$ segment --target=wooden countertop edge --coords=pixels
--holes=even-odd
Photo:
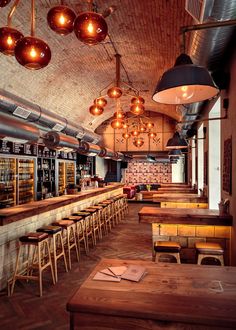
[[[75,195],[68,195],[56,197],[48,199],[41,201],[37,201],[19,206],[14,207],[6,209],[0,211],[0,227],[8,224],[14,222],[21,220],[25,218],[40,214],[54,209],[92,197],[120,188],[124,187],[124,184],[118,184],[116,185],[110,185],[103,188],[97,188],[93,190],[81,192]],[[20,207],[24,208],[21,210],[18,209]]]

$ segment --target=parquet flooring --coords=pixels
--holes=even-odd
[[[6,291],[0,292],[0,330],[41,330],[45,329],[69,330],[69,315],[66,311],[65,307],[67,302],[77,288],[81,285],[88,275],[102,257],[111,258],[151,260],[151,226],[148,224],[140,224],[138,221],[138,211],[143,207],[142,203],[133,203],[129,205],[129,213],[126,217],[126,221],[115,227],[110,234],[99,241],[95,248],[91,249],[88,257],[82,252],[79,264],[76,260],[75,255],[73,255],[71,272],[65,273],[63,267],[59,267],[59,282],[55,285],[51,284],[50,274],[45,272],[43,278],[43,297],[37,297],[38,289],[37,284],[32,282],[26,283],[25,281],[17,282],[13,297],[7,297]]]

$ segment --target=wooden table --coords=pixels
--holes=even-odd
[[[236,329],[236,267],[229,267],[168,264],[157,264],[150,261],[132,260],[102,259],[87,279],[70,300],[67,304],[67,310],[70,314],[70,329],[100,329],[126,330],[172,329],[232,329]],[[97,271],[110,266],[130,265],[131,264],[141,265],[147,268],[148,273],[139,283],[123,280],[119,282],[107,282],[91,280]]]
[[[196,203],[207,203],[207,197],[204,197],[197,194],[189,193],[162,193],[156,192],[158,193],[153,194],[153,202],[177,202]]]
[[[160,187],[162,188],[158,188],[158,193],[180,193],[193,194],[197,194],[197,189],[182,187],[165,187],[167,188]]]
[[[220,215],[219,210],[215,210],[195,208],[169,208],[147,207],[143,207],[139,212],[139,222],[152,224],[152,246],[151,248],[153,260],[155,255],[154,250],[154,242],[161,240],[170,240],[179,242],[183,248],[181,251],[181,260],[190,263],[195,263],[196,254],[194,248],[196,241],[209,241],[216,242],[220,241],[224,250],[225,263],[229,264],[229,251],[231,232],[231,228],[233,220],[232,215]]]
[[[148,207],[144,207],[138,212],[139,218],[139,222],[152,223],[178,224],[206,225],[211,225],[218,226],[216,225],[225,226],[232,226],[232,221],[233,219],[231,215],[220,215],[218,210],[203,209],[183,208],[184,209],[178,208],[168,208]]]

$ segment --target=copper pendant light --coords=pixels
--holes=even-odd
[[[111,87],[109,90],[108,88],[107,95],[111,98],[120,98],[122,95],[122,89],[116,86],[113,86],[115,87]]]
[[[131,134],[127,132],[126,132],[122,134],[122,137],[125,139],[129,139],[131,136]]]
[[[146,125],[147,128],[150,129],[154,127],[154,123],[152,122],[147,122]]]
[[[91,106],[90,105],[89,111],[92,115],[97,116],[101,115],[104,111],[103,107],[100,106],[96,104]]]
[[[137,105],[138,104],[142,104],[142,106],[145,102],[144,98],[140,96],[136,97],[133,97],[131,100],[131,104]]]
[[[13,5],[8,15],[8,17],[7,26],[5,27],[0,28],[0,52],[1,52],[5,55],[14,55],[14,51],[17,41],[18,41],[24,37],[22,33],[15,29],[11,27],[11,20],[13,15],[20,0],[16,0]],[[9,0],[8,3],[10,2]]]
[[[113,121],[112,119],[111,125],[113,129],[122,129],[123,127],[124,121],[121,119],[114,119]]]
[[[141,133],[137,130],[139,129],[135,129],[131,131],[131,135],[134,137],[136,137]]]
[[[31,36],[22,38],[21,40],[17,42],[15,49],[15,56],[18,62],[23,66],[28,69],[37,70],[46,67],[50,61],[51,57],[51,51],[48,45],[42,40],[34,37],[35,25],[35,0],[31,0]]]
[[[139,128],[139,131],[142,133],[146,132],[146,126],[142,124],[141,124]]]
[[[123,125],[123,129],[128,129],[129,125],[126,121]]]
[[[143,146],[144,142],[143,138],[138,138],[134,140],[133,144],[137,147],[138,147],[138,148]]]
[[[0,7],[4,7],[9,4],[11,0],[0,0]]]
[[[50,28],[57,33],[61,35],[67,35],[72,32],[74,27],[74,23],[76,16],[75,12],[70,8],[67,6],[63,5],[62,1],[62,5],[56,6],[50,9],[47,15],[47,21]]]
[[[148,135],[149,138],[155,138],[157,134],[153,132],[149,132]]]
[[[107,23],[106,22],[102,15],[92,11],[87,11],[89,12],[84,12],[78,15],[74,23],[74,31],[77,38],[84,43],[88,45],[95,45],[101,42],[106,38],[108,31]]]
[[[98,97],[100,98],[96,98],[94,101],[94,105],[95,104],[101,107],[105,107],[107,104],[107,100],[103,97]]]
[[[131,104],[130,111],[131,112],[136,115],[142,115],[144,112],[144,106],[141,104],[133,104],[132,106]]]
[[[114,117],[120,119],[124,119],[125,118],[125,114],[121,111],[117,111],[114,113]]]

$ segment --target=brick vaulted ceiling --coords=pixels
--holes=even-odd
[[[30,71],[20,66],[16,61],[14,57],[10,57],[0,54],[0,87],[14,94],[32,102],[52,112],[56,113],[88,128],[94,130],[104,121],[112,116],[114,109],[114,102],[109,101],[103,116],[95,117],[89,114],[88,109],[101,90],[115,79],[115,52],[108,37],[102,44],[94,46],[87,46],[80,42],[73,33],[66,36],[61,36],[50,30],[46,21],[47,12],[52,6],[60,4],[60,0],[36,0],[36,36],[46,41],[50,46],[52,53],[52,59],[47,67],[37,71]],[[125,68],[126,72],[121,68],[121,79],[128,83],[128,77],[134,86],[146,100],[146,109],[166,114],[175,119],[179,116],[174,106],[161,105],[153,102],[151,97],[158,79],[164,71],[172,66],[180,51],[180,37],[179,32],[181,26],[192,24],[192,17],[184,10],[185,0],[110,0],[106,1],[96,0],[99,13],[111,5],[118,7],[114,13],[106,19],[111,39],[118,53],[122,56],[121,61]],[[12,26],[18,29],[25,35],[30,35],[30,0],[21,0],[16,12],[13,17]],[[63,1],[78,13],[86,9],[86,1],[74,0]],[[4,8],[0,8],[0,25],[5,27],[10,5]],[[122,104],[124,110],[129,110],[129,97],[123,97]]]

